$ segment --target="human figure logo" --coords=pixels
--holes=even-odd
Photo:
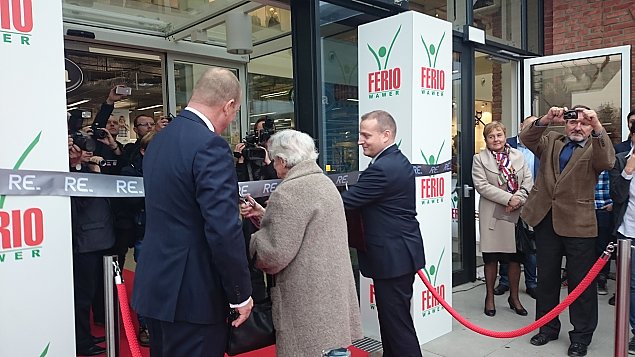
[[[421,177],[421,204],[431,204],[443,202],[445,191],[445,181],[443,176],[437,176],[434,175],[430,176],[425,176]],[[436,156],[432,155],[427,156],[421,148],[420,152],[427,166],[428,165],[436,165],[440,163],[440,157],[445,142],[444,140]]]
[[[423,270],[428,280],[434,287],[436,292],[445,300],[445,284],[437,284],[437,280],[439,273],[439,269],[445,250],[445,246],[440,255],[436,265],[430,265],[428,268],[424,267]],[[443,309],[442,305],[436,300],[431,292],[427,290],[422,291],[422,298],[421,313],[423,317],[425,317],[435,313]]]
[[[385,98],[387,97],[398,96],[401,84],[401,69],[398,67],[392,68],[388,68],[389,60],[393,47],[400,32],[402,26],[399,26],[388,48],[381,46],[377,51],[368,43],[367,47],[375,59],[378,70],[368,73],[368,85],[369,99]]]
[[[421,66],[421,93],[425,95],[438,96],[443,96],[445,87],[445,71],[437,68],[437,62],[439,51],[442,45],[445,34],[445,31],[436,46],[432,43],[428,45],[422,35],[421,38],[427,56],[428,62],[428,66]]]

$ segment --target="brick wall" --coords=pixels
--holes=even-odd
[[[544,41],[545,55],[565,53],[625,45],[631,45],[631,69],[635,69],[635,1],[631,0],[544,0]],[[632,70],[631,79],[631,105],[635,107],[635,76]],[[629,109],[623,108],[623,112],[627,113]]]

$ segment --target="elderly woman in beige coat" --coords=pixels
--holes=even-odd
[[[527,316],[527,311],[523,308],[518,295],[520,272],[520,264],[523,260],[523,254],[516,251],[515,230],[515,222],[510,221],[510,217],[518,217],[517,213],[525,202],[533,184],[531,172],[521,152],[509,146],[506,142],[506,131],[504,125],[497,121],[485,125],[483,133],[487,148],[474,156],[472,174],[474,185],[480,195],[479,210],[480,245],[485,266],[486,294],[484,312],[487,316],[494,316],[496,312],[494,300],[494,286],[499,262],[509,263],[508,273],[509,277],[510,293],[508,304],[518,315]]]
[[[248,196],[249,204],[241,204],[241,213],[246,217],[261,219],[261,229],[252,235],[249,252],[255,259],[256,266],[269,274],[275,275],[275,285],[271,289],[273,322],[276,329],[277,356],[282,357],[320,356],[322,350],[337,347],[348,347],[353,341],[362,337],[359,308],[349,254],[347,239],[347,229],[343,205],[340,195],[332,181],[326,177],[315,161],[317,156],[313,140],[309,135],[293,130],[284,130],[272,136],[268,145],[269,153],[278,176],[283,179],[270,197],[266,210]]]

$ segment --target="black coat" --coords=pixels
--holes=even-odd
[[[71,197],[72,236],[73,250],[74,253],[84,253],[100,251],[111,248],[115,242],[112,212],[108,198],[90,197]]]
[[[628,151],[617,153],[614,167],[609,172],[610,196],[613,202],[613,219],[614,223],[613,230],[613,234],[616,235],[617,231],[623,220],[628,205],[630,192],[630,185],[631,181],[622,177],[622,172],[626,164]]]

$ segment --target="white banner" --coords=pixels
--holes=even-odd
[[[374,110],[383,109],[392,114],[397,123],[397,145],[413,164],[433,165],[451,160],[452,86],[452,30],[451,23],[415,12],[407,12],[360,26],[358,30],[359,86],[359,113],[363,114]],[[426,253],[425,273],[438,292],[451,304],[452,276],[452,236],[451,171],[417,178],[417,212]],[[420,345],[451,331],[452,318],[431,295],[417,276],[415,280],[411,311]],[[380,338],[371,280],[361,276],[361,310],[364,333],[367,337]],[[370,159],[360,151],[360,167],[366,167]]]
[[[0,280],[2,288],[0,303],[0,356],[75,356],[72,272],[72,255],[69,199],[61,197],[30,197],[0,196]],[[2,103],[0,107],[0,168],[60,171],[68,171],[68,166],[62,16],[61,1],[0,0],[0,65],[1,75],[0,96]]]

